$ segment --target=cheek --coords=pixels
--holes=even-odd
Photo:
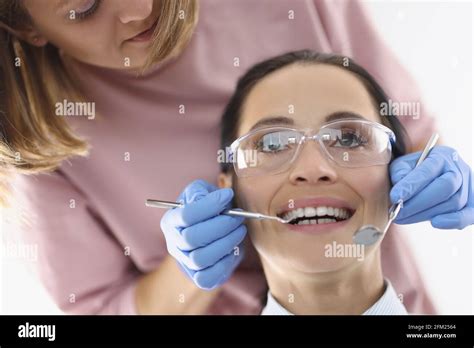
[[[130,57],[131,62],[135,62],[144,55],[145,59],[147,55],[142,52],[137,53],[130,47],[126,50],[120,45],[120,41],[114,29],[113,17],[103,16],[76,23],[65,23],[61,20],[53,20],[38,16],[35,20],[35,24],[38,30],[53,46],[57,47],[67,55],[79,61],[94,65],[115,68],[124,68],[124,57]]]
[[[243,178],[238,180],[237,187],[237,200],[240,208],[254,212],[258,212],[267,214],[271,203],[271,200],[274,196],[276,192],[281,186],[283,183],[277,179],[277,176],[263,176],[259,177]]]
[[[365,168],[350,173],[350,175],[345,179],[355,192],[356,192],[364,199],[372,199],[375,197],[383,196],[387,197],[390,186],[388,171],[387,167],[372,167],[372,169]]]
[[[110,67],[115,67],[118,63],[120,57],[118,53],[118,48],[115,43],[116,41],[114,34],[110,32],[110,26],[105,21],[102,23],[98,22],[92,26],[85,26],[79,27],[64,33],[62,37],[56,37],[57,42],[57,46],[61,48],[64,52],[78,60],[89,64]],[[111,64],[116,60],[117,64]],[[120,62],[122,66],[124,62]],[[96,33],[102,33],[99,35]]]
[[[261,177],[243,178],[238,180],[234,184],[236,195],[236,205],[240,208],[252,212],[256,212],[266,214],[270,214],[269,210],[273,199],[277,191],[283,184],[282,179],[277,176],[263,176]],[[247,219],[246,222],[251,239],[256,243],[255,236],[262,236],[262,234],[258,232],[267,229],[273,229],[277,223],[265,220]],[[270,236],[270,234],[265,235]]]
[[[59,23],[41,22],[37,24],[38,29],[47,39],[50,43],[59,48],[68,55],[82,61],[95,56],[104,59],[108,58],[106,53],[108,50],[110,55],[116,53],[113,46],[114,36],[109,33],[109,25],[104,21],[95,21],[91,23]],[[60,30],[57,28],[63,28]]]
[[[387,220],[390,203],[389,195],[391,184],[389,179],[388,166],[376,166],[372,167],[352,170],[351,175],[344,179],[352,189],[359,196],[361,201],[362,214],[363,224],[374,224],[381,227]]]
[[[80,34],[74,31],[59,37],[51,37],[50,42],[55,46],[60,48],[65,54],[74,58],[80,61],[94,65],[99,65],[99,61],[107,61],[105,53],[100,53],[104,51],[100,46],[101,38],[90,39],[88,33]],[[78,38],[84,35],[86,37],[81,40]],[[103,43],[107,46],[107,42]],[[113,51],[109,52],[113,54]]]

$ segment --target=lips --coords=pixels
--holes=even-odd
[[[156,20],[149,28],[141,32],[135,36],[127,40],[127,41],[136,42],[142,42],[150,40],[152,38],[154,30],[157,24],[158,20]]]
[[[353,205],[341,199],[332,197],[319,197],[315,198],[310,198],[290,200],[284,205],[279,207],[276,212],[277,215],[280,216],[289,211],[300,208],[311,207],[328,206],[330,207],[347,209],[349,211],[353,213],[355,209]]]

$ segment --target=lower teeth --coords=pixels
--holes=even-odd
[[[303,220],[298,222],[297,225],[314,224],[334,223],[338,221],[336,219],[328,218],[322,218],[324,219],[319,219]]]

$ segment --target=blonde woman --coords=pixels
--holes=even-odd
[[[3,170],[32,175],[16,177],[12,185],[17,193],[17,204],[28,213],[30,224],[21,231],[26,242],[38,244],[38,268],[41,281],[58,306],[67,313],[133,314],[242,313],[260,313],[266,290],[265,280],[255,252],[248,245],[245,252],[233,257],[232,250],[243,243],[246,231],[241,221],[209,220],[210,243],[224,238],[228,245],[223,257],[205,269],[190,270],[175,252],[175,245],[160,232],[161,211],[146,209],[143,202],[148,196],[174,199],[185,184],[198,177],[214,183],[219,170],[216,151],[219,147],[219,116],[233,88],[235,80],[252,64],[269,56],[307,47],[320,51],[332,51],[353,57],[379,79],[394,99],[419,100],[410,78],[377,35],[360,2],[241,0],[237,1],[135,0],[5,0],[0,4],[0,63],[1,157]],[[385,271],[397,290],[404,295],[405,305],[410,312],[434,312],[412,256],[400,234],[390,233],[381,248],[387,248],[382,261]],[[415,145],[423,144],[433,127],[433,121],[423,112],[419,121],[410,123],[411,118],[403,119]],[[232,192],[218,190],[215,196],[219,209],[229,204]],[[192,201],[202,198],[198,191],[194,196],[189,190],[183,197]],[[1,195],[5,197],[8,188],[4,185]]]

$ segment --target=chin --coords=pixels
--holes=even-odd
[[[348,244],[345,237],[343,240],[336,240],[329,238],[325,238],[318,240],[320,238],[312,238],[312,240],[299,241],[291,240],[280,240],[276,244],[274,239],[271,245],[262,240],[257,241],[252,238],[256,249],[260,255],[267,263],[287,272],[296,272],[308,274],[312,274],[338,271],[352,265],[361,264],[365,258],[365,250],[354,246],[356,244]],[[341,253],[340,246],[351,245],[349,254]]]
[[[354,264],[361,263],[357,258],[347,257],[326,257],[324,250],[307,255],[300,253],[289,255],[284,264],[288,267],[298,272],[309,274],[332,272],[336,272]]]

